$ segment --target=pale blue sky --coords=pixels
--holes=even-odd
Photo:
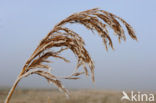
[[[137,36],[139,41],[138,42],[131,40],[127,33],[127,42],[123,42],[119,45],[117,41],[115,36],[112,36],[114,43],[115,51],[109,49],[108,53],[105,50],[101,40],[98,36],[94,35],[83,27],[79,25],[72,25],[71,27],[83,37],[86,42],[86,47],[95,62],[95,70],[96,82],[93,86],[90,80],[84,77],[80,80],[74,81],[64,81],[64,85],[68,88],[72,87],[73,88],[83,87],[84,88],[98,88],[118,90],[132,89],[139,90],[156,90],[156,35],[156,6],[155,8],[156,2],[155,0],[0,0],[0,63],[0,86],[11,86],[13,83],[25,62],[31,54],[39,42],[53,27],[57,23],[61,20],[75,12],[83,11],[84,10],[98,7],[102,9],[113,13],[123,18],[134,27]],[[39,76],[35,75],[22,80],[19,86],[32,87],[36,86],[41,87],[46,87],[48,85],[44,79],[39,80]],[[55,73],[59,75],[63,73],[70,73],[74,67],[74,63],[66,64],[61,61],[57,62],[51,65],[53,68],[57,69]],[[72,60],[75,60],[73,55],[67,54]]]

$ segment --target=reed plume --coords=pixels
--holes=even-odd
[[[119,42],[122,40],[126,41],[126,37],[123,29],[120,23],[124,24],[128,32],[128,33],[132,39],[137,40],[137,38],[133,29],[132,28],[126,21],[119,17],[113,14],[103,10],[97,9],[99,8],[95,8],[93,9],[92,9],[73,14],[60,22],[54,26],[54,28],[47,34],[45,38],[43,38],[33,53],[27,61],[24,66],[21,72],[17,78],[17,79],[11,89],[5,101],[5,103],[9,103],[9,101],[19,81],[23,78],[28,76],[32,74],[36,74],[41,76],[45,78],[50,83],[52,83],[57,86],[59,90],[63,91],[68,97],[68,93],[69,94],[67,89],[65,89],[60,80],[63,79],[79,79],[79,75],[85,74],[87,77],[89,74],[87,66],[88,65],[90,69],[92,81],[94,82],[95,81],[94,72],[94,64],[88,52],[85,48],[85,43],[83,39],[75,32],[69,28],[66,27],[66,23],[67,24],[77,23],[82,25],[88,29],[97,33],[102,39],[107,51],[109,45],[113,50],[113,43],[111,37],[109,36],[109,32],[108,27],[112,29],[117,37],[118,37]],[[65,62],[69,62],[70,61],[60,55],[63,51],[67,50],[70,49],[75,55],[77,59],[77,64],[75,69],[73,73],[69,76],[62,77],[58,77],[54,75],[50,72],[51,68],[48,64],[52,62],[47,58],[53,57],[54,58],[58,58],[64,60]],[[84,70],[82,72],[78,72],[78,67],[82,66]],[[59,50],[55,51],[54,52],[53,48],[58,46]]]

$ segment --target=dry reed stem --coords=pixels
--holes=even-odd
[[[126,38],[125,33],[120,23],[121,22],[124,24],[128,32],[128,33],[132,39],[137,40],[137,37],[136,37],[133,29],[132,28],[126,21],[119,17],[113,14],[103,10],[100,10],[97,8],[93,9],[92,9],[73,14],[60,22],[54,26],[54,28],[49,32],[45,38],[43,38],[33,53],[27,61],[23,68],[21,72],[10,91],[6,99],[5,103],[9,103],[9,101],[19,81],[24,77],[28,76],[32,74],[37,74],[43,77],[48,80],[48,82],[55,84],[57,87],[67,95],[68,95],[68,91],[64,87],[61,82],[60,79],[78,79],[80,75],[85,73],[87,77],[89,74],[88,70],[86,66],[87,65],[89,66],[91,73],[93,83],[95,81],[94,76],[94,64],[88,52],[85,48],[85,43],[81,37],[75,32],[69,28],[65,27],[65,24],[70,23],[77,23],[81,24],[91,31],[96,31],[97,33],[102,39],[106,48],[107,51],[109,45],[113,50],[113,43],[109,35],[109,31],[106,27],[110,27],[118,37],[119,41],[124,40],[125,42]],[[67,59],[59,55],[64,51],[69,49],[76,55],[77,61],[77,65],[74,72],[70,76],[62,77],[57,77],[50,73],[51,67],[46,63],[50,63],[52,62],[47,59],[50,57],[58,58],[63,60],[66,62],[70,62]],[[84,69],[84,72],[76,72],[81,65]],[[52,51],[53,47],[61,47],[61,49],[57,51]]]

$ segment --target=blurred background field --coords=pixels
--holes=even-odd
[[[10,102],[11,103],[133,103],[126,100],[122,101],[120,99],[122,96],[121,91],[115,91],[97,90],[81,89],[74,90],[70,90],[70,97],[68,100],[65,96],[65,95],[57,90],[53,89],[17,89],[14,94]],[[8,92],[8,89],[1,89],[0,92],[0,103],[3,103],[6,96]],[[139,103],[147,103],[145,102],[136,102]],[[147,102],[150,103],[156,103],[156,102]]]

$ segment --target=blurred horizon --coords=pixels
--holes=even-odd
[[[73,30],[80,34],[84,40],[86,44],[86,48],[91,56],[95,64],[95,78],[96,82],[92,84],[90,77],[87,78],[83,75],[80,80],[62,80],[65,87],[70,89],[71,88],[90,88],[94,89],[115,90],[149,90],[156,91],[156,74],[155,76],[156,68],[156,34],[155,26],[156,20],[155,21],[156,15],[156,0],[133,0],[127,1],[123,0],[95,1],[84,0],[74,1],[73,0],[63,1],[59,0],[55,1],[47,0],[48,1],[36,0],[22,0],[24,1],[16,0],[12,1],[6,0],[0,0],[0,65],[0,87],[11,87],[16,79],[26,61],[33,52],[42,38],[52,29],[55,24],[74,13],[98,7],[99,8],[110,12],[116,15],[121,17],[129,23],[134,29],[139,42],[137,42],[131,39],[125,29],[127,40],[126,42],[123,41],[119,44],[116,36],[114,36],[112,30],[110,33],[111,38],[112,38],[115,50],[111,50],[110,47],[107,53],[100,37],[87,30],[83,26],[75,24],[69,25]],[[69,59],[72,63],[65,63],[60,60],[56,60],[50,65],[53,69],[52,73],[59,75],[67,75],[72,72],[75,66],[76,60],[73,54],[72,55],[70,50],[63,54],[63,55]],[[26,78],[22,79],[18,86],[18,87],[23,88],[50,88],[55,86],[49,86],[46,80],[38,75],[33,75]]]

